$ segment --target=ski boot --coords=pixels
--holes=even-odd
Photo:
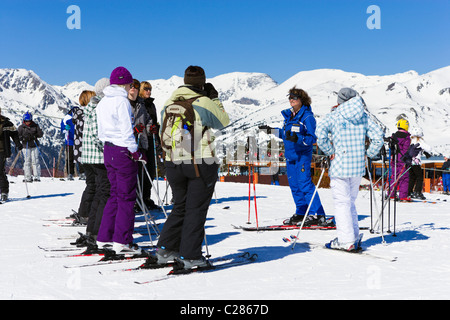
[[[209,260],[202,256],[200,259],[185,259],[184,257],[180,257],[175,260],[175,263],[171,272],[171,274],[182,274],[194,272],[197,270],[205,270],[212,269],[213,267]]]
[[[283,223],[285,225],[296,225],[301,224],[305,216],[303,215],[294,214],[291,218],[284,220]]]

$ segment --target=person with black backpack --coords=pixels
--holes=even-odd
[[[209,267],[210,263],[202,254],[202,245],[205,235],[204,227],[209,206],[217,179],[219,166],[214,150],[211,128],[216,129],[221,129],[229,124],[229,117],[218,97],[218,92],[211,83],[206,83],[205,71],[200,66],[190,66],[185,70],[184,81],[185,85],[179,86],[165,104],[161,114],[162,125],[160,130],[162,147],[165,155],[166,176],[172,190],[174,205],[171,213],[165,223],[158,242],[155,263],[161,265],[175,260],[174,271],[183,271],[198,267]]]

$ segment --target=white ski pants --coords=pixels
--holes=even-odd
[[[358,195],[361,179],[361,177],[343,178],[330,177],[330,185],[333,193],[335,216],[337,235],[340,244],[355,242],[359,236],[358,216],[355,205],[355,201]]]
[[[25,160],[24,165],[24,173],[25,179],[31,179],[32,170],[33,172],[33,176],[36,178],[40,178],[41,174],[41,170],[39,158],[39,152],[37,148],[23,148],[22,150],[24,157]]]

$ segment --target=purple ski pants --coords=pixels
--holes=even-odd
[[[104,148],[104,161],[111,186],[109,198],[104,209],[102,220],[98,235],[97,240],[101,242],[114,242],[122,244],[131,244],[133,240],[134,223],[135,221],[134,206],[136,199],[137,178],[138,164],[129,157],[129,153],[127,148],[117,146],[107,143]]]

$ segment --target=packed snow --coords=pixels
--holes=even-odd
[[[232,300],[346,299],[450,299],[450,261],[449,257],[450,221],[450,197],[436,193],[424,195],[429,199],[440,199],[433,203],[397,203],[396,208],[396,223],[394,231],[393,218],[393,203],[391,203],[391,233],[387,233],[386,214],[383,244],[381,232],[372,233],[365,229],[362,245],[367,255],[352,254],[325,249],[321,246],[335,237],[335,231],[301,230],[296,248],[291,251],[291,243],[286,243],[281,239],[299,231],[250,232],[236,229],[232,226],[247,226],[249,209],[248,184],[218,182],[211,204],[206,225],[208,249],[213,258],[247,251],[258,254],[258,260],[253,263],[215,271],[180,276],[139,286],[135,281],[146,281],[165,275],[170,269],[130,271],[113,271],[139,266],[142,260],[100,266],[65,268],[98,261],[100,257],[80,257],[50,258],[45,255],[63,252],[46,252],[38,247],[67,247],[85,227],[63,227],[46,220],[64,218],[70,215],[72,209],[77,210],[85,183],[81,181],[63,181],[44,177],[40,183],[23,184],[23,176],[11,177],[10,201],[0,205],[0,233],[2,241],[0,284],[0,299],[117,299]],[[256,184],[256,201],[259,226],[277,223],[292,215],[295,210],[289,187]],[[370,198],[367,190],[361,190],[357,202],[361,227],[371,227]],[[149,245],[143,216],[136,215],[136,242],[142,245]],[[333,202],[330,189],[319,188],[319,194],[328,215],[333,214]],[[256,215],[252,188],[252,201],[250,205],[250,221],[255,226]],[[163,224],[165,219],[163,213],[156,213],[156,222]],[[161,197],[165,191],[165,181],[158,181]],[[171,208],[169,204],[166,208],[169,215]],[[376,203],[380,204],[380,191]],[[27,199],[27,191],[31,197]]]

